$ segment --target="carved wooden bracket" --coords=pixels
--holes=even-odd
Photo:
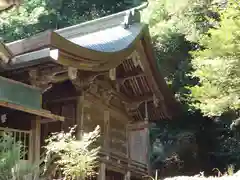
[[[71,67],[69,67],[68,70],[68,76],[69,78],[77,89],[81,91],[83,91],[81,90],[87,91],[87,90],[92,88],[92,90],[97,88],[92,86],[94,86],[94,80],[100,75],[102,75],[99,73],[83,71],[79,71],[77,68]]]
[[[40,76],[40,74],[39,70],[35,69],[33,69],[28,71],[29,76],[29,80],[31,84],[32,85],[41,89],[44,89],[48,87],[48,83],[49,84],[47,79],[49,78],[44,77],[44,78]]]
[[[52,83],[60,82],[66,80],[65,71],[64,67],[60,66],[57,66],[52,68],[48,68],[40,69],[41,68],[36,69],[32,69],[28,70],[29,80],[31,84],[32,85],[41,89],[44,91],[50,87]]]

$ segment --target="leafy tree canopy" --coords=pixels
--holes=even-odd
[[[211,3],[211,1],[205,0],[181,0],[177,1],[173,0],[149,0],[150,3],[148,8],[143,13],[143,19],[149,24],[150,32],[154,41],[158,66],[175,95],[178,100],[187,106],[186,110],[189,109],[189,97],[190,91],[186,87],[195,85],[197,81],[189,75],[192,70],[190,51],[196,49],[196,43],[203,32],[207,31],[210,26],[207,16],[214,16],[213,12],[208,10]]]
[[[200,39],[200,44],[205,48],[194,53],[194,58],[192,62],[195,70],[193,76],[199,78],[200,84],[191,88],[192,95],[195,101],[194,106],[200,109],[207,116],[218,116],[230,110],[237,111],[240,109],[240,36],[240,6],[239,1],[229,0],[227,6],[224,10],[219,9],[221,22],[219,22],[218,27],[209,30],[207,34]]]
[[[90,20],[106,15],[118,12],[127,9],[131,4],[127,3],[123,0],[80,0],[82,1],[74,0],[25,0],[22,5],[18,9],[16,12],[15,8],[0,14],[0,36],[7,42],[31,36],[35,34],[43,31],[49,29],[57,29],[80,23],[85,21]]]

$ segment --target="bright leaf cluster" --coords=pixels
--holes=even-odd
[[[203,36],[200,42],[204,49],[193,53],[195,58],[191,61],[195,69],[193,76],[198,77],[200,81],[199,85],[192,88],[191,87],[193,99],[196,100],[194,105],[202,111],[205,115],[210,116],[218,116],[225,112],[231,110],[235,111],[240,109],[240,2],[235,0],[229,0],[226,8],[220,11],[221,19],[219,23],[217,28],[209,30],[207,35]]]
[[[61,169],[65,177],[70,177],[74,179],[78,177],[85,178],[90,175],[94,173],[94,169],[97,165],[97,156],[100,147],[93,147],[97,139],[100,135],[100,128],[98,125],[93,132],[88,133],[84,133],[80,140],[77,140],[74,134],[75,132],[73,127],[68,133],[61,132],[53,134],[47,141],[46,151],[46,171],[49,164],[48,162],[52,162],[53,157],[57,156],[56,161],[57,166]]]

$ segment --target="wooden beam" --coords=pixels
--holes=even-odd
[[[120,92],[116,92],[118,91],[116,90],[112,87],[111,83],[107,81],[99,80],[96,79],[95,81],[97,85],[101,86],[105,88],[111,92],[111,94],[112,94],[122,100],[123,102],[130,103],[140,102],[148,100],[148,99],[153,97],[151,93],[151,95],[142,96],[138,97],[128,97],[124,94]]]
[[[76,100],[80,97],[78,96],[70,96],[72,97],[67,97],[55,99],[50,100],[46,99],[48,100],[45,100],[45,103],[55,103],[67,101]]]
[[[101,99],[95,95],[90,93],[87,93],[86,96],[85,101],[87,101],[93,104],[98,105],[99,105],[99,108],[106,109],[110,111],[112,115],[118,119],[120,119],[124,121],[128,121],[132,118],[127,114],[128,113],[120,109],[119,108],[112,105],[110,105],[106,103]]]
[[[134,161],[130,161],[130,165],[128,165],[128,159],[125,158],[127,157],[120,158],[120,163],[117,162],[118,156],[111,154],[107,160],[106,157],[106,153],[102,153],[104,154],[100,154],[99,162],[107,164],[106,165],[108,170],[112,170],[112,171],[121,173],[124,177],[125,172],[126,174],[126,170],[127,170],[135,174],[132,176],[136,176],[137,174],[141,177],[147,174],[147,170],[146,165]]]
[[[129,98],[124,95],[121,93],[118,94],[117,90],[115,93],[115,91],[113,92],[112,90],[112,94],[116,96],[122,100],[123,101],[127,103],[125,104],[129,103],[133,104],[134,103],[140,103],[146,101],[152,101],[153,99],[153,95],[151,94],[147,94],[143,96]],[[46,100],[47,103],[64,102],[63,101],[75,100],[80,96],[70,96],[72,97],[60,98],[52,100]]]
[[[44,109],[39,110],[33,109],[27,107],[23,107],[23,106],[11,103],[4,101],[0,101],[0,106],[5,107],[16,110],[24,112],[38,116],[43,117],[50,119],[52,119],[54,121],[64,121],[64,117],[53,114],[49,111],[43,110]]]

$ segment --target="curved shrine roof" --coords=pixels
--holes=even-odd
[[[12,52],[15,57],[10,64],[11,67],[5,67],[12,69],[16,68],[40,63],[37,59],[41,60],[43,59],[41,50],[45,49],[44,52],[46,55],[50,56],[53,61],[65,65],[76,67],[83,70],[100,71],[105,71],[110,69],[119,64],[122,60],[128,56],[136,49],[136,45],[145,35],[147,31],[147,25],[140,22],[132,22],[126,29],[124,25],[126,18],[129,11],[125,11],[120,13],[84,23],[54,31],[47,31],[26,39],[7,44],[8,47]],[[32,58],[26,58],[34,54],[34,63]],[[46,48],[50,48],[47,51]]]
[[[164,112],[169,111],[172,115],[176,109],[174,96],[170,92],[161,74],[157,68],[147,25],[138,21],[131,20],[127,27],[126,22],[130,11],[129,10],[109,16],[77,25],[53,31],[47,31],[26,39],[7,44],[7,46],[11,51],[13,57],[9,63],[2,67],[2,72],[12,70],[33,66],[48,62],[53,62],[64,66],[77,68],[79,70],[96,72],[107,71],[116,67],[127,68],[123,71],[121,70],[127,80],[122,84],[122,88],[126,88],[130,91],[137,91],[132,88],[130,88],[134,83],[140,93],[135,93],[136,98],[140,98],[145,95],[154,94],[161,99],[162,103],[159,113],[155,113],[157,116],[151,119],[155,119],[160,116],[163,117],[169,116]],[[136,74],[135,70],[139,70],[133,62],[129,63],[125,61],[136,49],[140,49],[143,56],[142,62],[144,72],[143,79],[141,74]],[[147,86],[145,87],[151,89],[144,94],[140,82]],[[168,110],[165,110],[164,104],[166,104]],[[159,115],[162,111],[164,115]],[[130,98],[133,98],[130,92]],[[129,67],[132,71],[128,71]],[[140,110],[145,108],[140,108]]]

